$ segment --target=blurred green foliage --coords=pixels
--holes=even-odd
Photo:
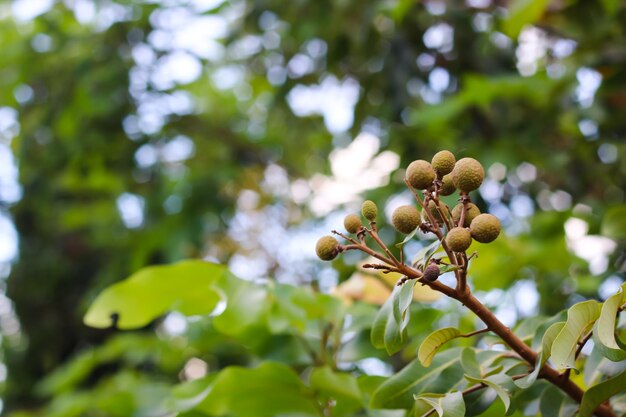
[[[128,415],[157,398],[165,398],[187,360],[200,355],[215,370],[234,364],[249,367],[266,358],[303,368],[301,343],[277,331],[302,322],[301,312],[281,323],[284,311],[300,311],[288,302],[275,304],[274,332],[248,326],[249,311],[230,311],[213,321],[190,322],[184,336],[163,336],[158,320],[136,335],[86,329],[80,319],[99,290],[146,265],[204,256],[223,263],[247,251],[229,232],[241,190],[252,190],[260,196],[259,207],[283,206],[290,214],[287,226],[308,221],[315,213],[262,187],[268,165],[284,167],[291,182],[329,172],[328,155],[363,130],[376,131],[384,149],[400,154],[402,166],[444,148],[482,160],[499,189],[497,198],[476,194],[477,205],[507,213],[511,236],[479,249],[472,283],[479,290],[508,289],[521,278],[533,282],[539,293],[539,312],[552,315],[583,297],[596,297],[604,279],[624,280],[624,190],[626,186],[626,126],[623,115],[626,105],[626,10],[618,0],[557,2],[517,0],[511,2],[287,1],[231,1],[199,10],[183,2],[93,2],[96,18],[86,23],[73,8],[60,1],[35,19],[21,22],[12,18],[8,3],[1,7],[0,105],[17,109],[20,131],[9,144],[18,160],[23,197],[9,209],[20,235],[20,252],[5,286],[21,328],[3,339],[3,360],[8,369],[3,396],[5,411],[20,415],[60,415]],[[158,83],[152,74],[177,47],[158,45],[175,10],[229,19],[229,33],[217,40],[224,53],[213,57],[197,56],[203,74],[190,82]],[[353,124],[347,131],[331,134],[319,114],[297,118],[289,105],[288,96],[296,87],[316,85],[331,77],[358,82]],[[563,224],[573,217],[585,221],[590,235],[603,235],[617,242],[606,268],[596,273],[570,249]],[[181,161],[158,157],[152,164],[139,163],[141,151],[159,152],[181,135],[193,141],[193,154]],[[143,202],[141,227],[126,227],[120,216],[117,200],[128,193]],[[422,306],[430,318],[471,328],[472,320],[447,305],[438,311]],[[233,88],[220,88],[214,77],[223,68],[238,69],[243,75]],[[349,362],[385,355],[364,343],[353,343]],[[367,196],[382,204],[403,185],[394,175],[389,188],[369,190]],[[534,209],[528,216],[511,215],[518,197],[529,197]],[[314,62],[304,75],[287,69],[300,53]],[[268,253],[268,275],[290,269],[276,253]],[[363,375],[357,382],[365,399],[381,380]],[[430,323],[408,324],[409,339],[430,333]],[[310,280],[325,270],[305,262],[298,270]],[[355,265],[334,262],[341,281],[351,276]],[[194,104],[187,111],[174,105],[178,93],[188,94]],[[146,46],[155,56],[143,70],[137,53]],[[386,362],[397,370],[413,358],[410,352]],[[436,90],[433,70],[445,70],[449,82]],[[272,365],[254,370],[274,372],[289,380],[292,371]],[[346,413],[354,411],[355,394],[349,391],[335,394],[347,398]],[[192,388],[181,388],[183,402],[195,394]],[[524,176],[524,163],[533,164],[535,175]],[[283,288],[275,295],[289,301],[291,290]],[[369,306],[360,306],[368,320],[376,312]],[[95,23],[114,12],[119,16],[105,24]],[[320,367],[316,379],[335,378]],[[18,93],[26,85],[31,93],[26,100]],[[240,306],[256,305],[243,297]],[[500,176],[497,161],[507,169]]]

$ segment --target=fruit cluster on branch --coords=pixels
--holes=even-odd
[[[467,157],[457,161],[451,151],[443,150],[434,155],[431,162],[424,160],[416,160],[410,163],[406,169],[405,182],[415,196],[417,205],[405,205],[395,208],[391,217],[391,223],[398,232],[407,235],[412,235],[418,230],[433,233],[442,240],[445,250],[451,252],[451,262],[463,267],[463,260],[473,240],[483,243],[489,243],[496,239],[501,229],[499,220],[491,214],[481,214],[479,208],[471,202],[469,193],[480,187],[484,178],[484,167],[475,159]],[[348,237],[347,240],[354,245],[342,245],[333,235],[320,238],[315,249],[321,260],[331,261],[341,252],[352,249],[361,249],[365,245],[364,238],[368,234],[378,240],[376,234],[376,220],[378,209],[375,203],[368,200],[363,203],[361,214],[370,224],[369,228],[363,224],[361,217],[356,214],[348,214],[344,220],[344,226],[348,234],[357,236],[358,241]],[[439,197],[451,195],[459,191],[459,203],[451,209]],[[431,267],[427,280],[431,282],[435,280],[433,267]],[[388,258],[394,267],[398,266],[392,254]],[[382,245],[385,255],[390,255],[389,249]],[[420,272],[425,273],[429,266],[425,265]],[[419,191],[423,193],[421,197]]]
[[[460,302],[477,316],[486,326],[481,332],[491,332],[499,337],[511,350],[511,354],[526,362],[529,368],[527,376],[532,372],[539,378],[545,379],[563,391],[571,398],[580,403],[584,393],[578,386],[569,379],[569,372],[560,373],[547,363],[541,361],[539,355],[506,326],[483,304],[472,294],[467,282],[469,261],[474,255],[468,256],[467,251],[473,242],[492,243],[501,233],[501,223],[493,214],[483,213],[471,202],[470,192],[477,190],[483,182],[485,172],[483,166],[475,159],[467,157],[457,160],[451,152],[444,150],[435,154],[431,161],[417,160],[408,164],[404,181],[415,197],[416,204],[397,207],[392,213],[391,222],[395,229],[406,236],[402,243],[395,245],[401,247],[419,231],[434,234],[438,240],[424,249],[410,262],[405,262],[403,248],[397,256],[379,239],[376,221],[378,214],[378,209],[375,203],[369,200],[362,203],[361,214],[370,224],[366,226],[358,214],[350,214],[345,217],[344,224],[347,234],[334,230],[333,234],[344,239],[345,243],[340,243],[335,236],[325,236],[319,239],[316,246],[316,252],[319,258],[325,261],[331,261],[344,251],[359,250],[376,259],[382,263],[367,263],[364,267],[403,275],[396,285],[400,286],[412,279]],[[449,286],[437,280],[441,273],[453,271],[456,279],[456,287]],[[603,417],[616,417],[611,409],[603,403],[594,408],[596,414]],[[440,197],[459,193],[458,204],[450,208]],[[368,238],[372,240],[381,251],[368,247]],[[434,256],[441,248],[444,252]]]

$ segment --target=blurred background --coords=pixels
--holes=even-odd
[[[351,277],[360,258],[351,254],[330,264],[318,262],[313,250],[316,238],[341,225],[344,214],[357,211],[364,198],[376,201],[387,219],[392,209],[412,199],[402,185],[403,167],[415,159],[428,159],[441,148],[481,160],[488,175],[474,202],[500,218],[508,236],[483,249],[473,268],[472,284],[507,324],[538,313],[551,315],[584,297],[604,299],[624,281],[626,224],[626,8],[620,0],[467,0],[463,1],[371,0],[160,0],[13,0],[0,3],[0,305],[2,410],[6,416],[54,415],[45,411],[48,403],[65,401],[83,409],[55,415],[109,415],[87,413],[76,392],[96,386],[114,373],[130,367],[150,379],[173,380],[196,353],[185,347],[194,324],[175,312],[130,338],[113,340],[117,332],[91,330],[81,323],[86,308],[100,290],[143,266],[196,257],[227,264],[236,275],[249,280],[309,284],[328,292]],[[82,353],[108,345],[97,367]],[[384,220],[381,234],[388,243],[399,238]],[[409,253],[423,245],[417,240],[406,247]],[[189,369],[203,373],[197,361]]]

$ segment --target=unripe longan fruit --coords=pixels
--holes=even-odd
[[[477,241],[481,243],[489,243],[495,240],[499,235],[501,228],[500,222],[497,217],[490,214],[481,214],[472,220],[470,227],[471,236]]]
[[[427,281],[432,282],[437,280],[440,274],[440,272],[439,268],[436,264],[432,263],[428,265],[423,272],[423,276]]]
[[[452,174],[448,174],[443,176],[442,180],[442,184],[439,191],[440,195],[444,196],[448,196],[453,194],[456,190],[456,186],[455,186],[453,181]]]
[[[436,221],[438,225],[442,225],[443,224],[443,220],[439,212],[436,207],[436,203],[432,200],[429,200],[428,208],[433,217]],[[421,216],[422,214],[422,219],[425,223],[426,222],[430,223],[430,219],[427,214],[426,209],[422,209]],[[445,209],[444,205],[442,203],[442,209],[446,210]]]
[[[449,151],[444,150],[435,154],[431,162],[432,166],[436,173],[439,178],[442,178],[443,176],[452,172],[456,162],[455,156]]]
[[[461,227],[453,227],[447,234],[445,239],[448,246],[452,251],[457,252],[463,252],[467,250],[471,244],[472,238],[470,231],[465,228]]]
[[[348,214],[344,219],[344,226],[346,230],[350,233],[357,233],[357,232],[362,225],[362,224],[361,220],[359,216],[355,214]]]
[[[406,171],[406,178],[413,188],[422,190],[430,187],[436,176],[435,170],[433,168],[430,163],[424,160],[417,160],[410,163]]]
[[[484,170],[481,164],[476,159],[470,158],[463,158],[456,162],[454,169],[452,172],[453,180],[456,187],[461,191],[468,192],[475,190],[482,184],[484,177]]]
[[[321,260],[328,261],[332,260],[338,255],[339,251],[339,242],[332,236],[324,236],[317,241],[316,247],[316,251],[317,255]]]
[[[401,206],[395,209],[392,215],[392,223],[396,230],[404,234],[409,234],[415,230],[419,226],[420,222],[420,215],[417,209],[413,206],[409,205],[404,205],[406,206]]]
[[[481,214],[480,210],[475,204],[471,203],[467,203],[466,213],[463,225],[458,226],[469,227],[473,219],[477,216]],[[460,219],[462,213],[463,203],[458,203],[452,210],[452,217],[457,225]]]
[[[378,208],[374,202],[370,200],[367,200],[362,203],[361,210],[362,214],[366,219],[370,221],[374,221],[376,217],[378,212]]]

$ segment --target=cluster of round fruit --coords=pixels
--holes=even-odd
[[[468,193],[475,190],[482,184],[484,177],[484,170],[480,162],[472,158],[463,158],[457,161],[452,153],[444,150],[437,153],[430,162],[423,160],[413,161],[406,169],[406,182],[414,189],[424,191],[423,209],[420,213],[414,205],[406,205],[396,208],[392,215],[392,224],[397,231],[404,234],[410,234],[420,227],[424,230],[441,227],[445,224],[448,228],[445,239],[447,245],[453,252],[465,252],[472,243],[472,239],[482,243],[489,243],[496,239],[500,232],[500,221],[492,214],[481,214],[479,208],[470,201]],[[323,260],[333,260],[340,251],[340,245],[333,236],[325,236],[318,241],[316,248],[317,255]],[[349,233],[359,233],[364,230],[360,217],[351,213],[344,219],[344,226]],[[362,215],[371,222],[375,220],[378,209],[372,201],[365,201],[362,206]],[[439,200],[439,196],[449,196],[457,190],[461,193],[461,202],[451,210],[446,204]]]

